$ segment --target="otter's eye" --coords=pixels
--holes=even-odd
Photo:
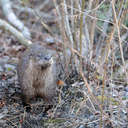
[[[51,59],[51,55],[47,55],[43,58],[46,60],[50,60]]]
[[[42,58],[41,57],[40,55],[36,55],[35,59],[38,61]]]
[[[40,57],[43,55],[39,54],[36,56]]]

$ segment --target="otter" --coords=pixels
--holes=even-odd
[[[56,66],[52,55],[51,52],[40,44],[36,43],[34,43],[30,45],[30,46],[22,55],[20,60],[19,60],[17,72],[18,72],[18,77],[21,88],[22,94],[22,100],[24,105],[28,105],[30,103],[30,99],[37,97],[41,97],[42,98],[46,101],[50,102],[56,94]]]

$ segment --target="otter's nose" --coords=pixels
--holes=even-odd
[[[50,60],[51,59],[51,55],[47,55],[43,58],[46,60]]]

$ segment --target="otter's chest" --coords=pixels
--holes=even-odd
[[[34,78],[33,81],[33,87],[36,88],[43,88],[49,86],[52,82],[53,84],[53,75],[50,69],[48,70],[41,71],[43,70],[33,72],[34,77],[32,78]]]

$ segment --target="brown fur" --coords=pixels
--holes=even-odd
[[[18,65],[18,76],[21,87],[22,93],[23,103],[28,104],[31,98],[33,98],[37,96],[39,96],[49,101],[53,99],[53,97],[56,93],[56,75],[55,70],[56,67],[50,52],[45,48],[39,44],[32,44],[22,55]]]

